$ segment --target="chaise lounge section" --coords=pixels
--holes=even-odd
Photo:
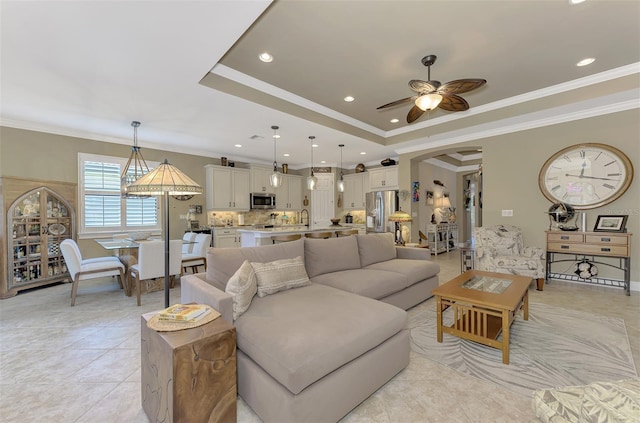
[[[306,239],[269,246],[242,248],[210,248],[207,257],[208,265],[206,274],[189,275],[182,278],[182,301],[205,303],[219,310],[223,317],[236,325],[237,341],[238,390],[240,395],[264,422],[333,422],[340,419],[405,367],[409,361],[409,336],[406,327],[407,316],[405,310],[430,297],[432,289],[438,285],[439,266],[431,261],[428,250],[415,248],[395,247],[392,234],[370,234],[328,239]],[[224,291],[228,282],[247,260],[252,263],[264,263],[301,257],[311,283],[294,289],[285,289],[270,295],[253,297],[249,308],[234,321],[233,296]]]

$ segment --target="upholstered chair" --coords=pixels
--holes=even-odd
[[[192,253],[184,253],[184,246],[183,244],[182,266],[184,271],[188,267],[192,268],[193,273],[196,273],[198,267],[203,265],[206,272],[206,256],[208,248],[210,247],[212,235],[210,234],[195,234],[194,240],[195,242],[192,246]]]
[[[193,253],[196,240],[197,233],[193,232],[186,232],[183,236],[183,240],[184,242],[182,246],[182,252],[183,256],[186,254],[191,254]]]
[[[102,257],[87,259],[83,259],[77,243],[71,239],[65,239],[60,244],[60,248],[72,279],[71,302],[71,306],[75,306],[75,302],[79,281],[98,278],[108,276],[117,276],[120,285],[127,289],[124,279],[125,267],[117,257],[111,256]]]
[[[135,284],[137,299],[137,305],[141,306],[141,285],[142,281],[155,279],[165,276],[165,241],[162,240],[140,241],[138,252],[138,263],[129,268],[130,278]],[[170,240],[169,259],[169,275],[172,277],[181,275],[182,249],[183,240]],[[173,278],[171,284],[173,288]]]
[[[474,229],[475,257],[475,269],[492,272],[526,276],[536,279],[537,289],[542,291],[545,274],[545,266],[543,262],[546,253],[542,248],[524,246],[521,229],[515,226],[507,225],[497,225],[486,227],[478,227]]]

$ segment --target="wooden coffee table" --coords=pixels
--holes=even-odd
[[[523,319],[528,321],[528,289],[532,282],[532,278],[528,277],[488,272],[476,270],[469,270],[432,291],[436,297],[437,305],[437,342],[443,342],[443,332],[502,350],[502,360],[504,364],[509,364],[509,330],[519,310],[523,310]],[[443,312],[450,307],[453,307],[453,326],[443,326]],[[496,339],[502,332],[502,340]]]

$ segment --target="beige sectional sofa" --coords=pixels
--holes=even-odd
[[[211,248],[207,254],[207,273],[183,276],[181,281],[182,301],[208,304],[220,311],[223,317],[236,325],[237,334],[238,392],[264,422],[332,422],[340,419],[405,367],[409,360],[409,336],[406,327],[406,310],[430,297],[432,289],[438,286],[439,266],[431,260],[427,249],[395,247],[392,234],[368,234],[328,239],[306,239],[270,246],[243,248]],[[302,256],[311,284],[261,297],[255,296],[246,312],[233,321],[233,296],[225,292],[227,282],[245,262],[265,263]]]

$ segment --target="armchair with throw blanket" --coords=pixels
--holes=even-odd
[[[474,229],[474,235],[476,262],[476,269],[492,272],[526,276],[536,279],[537,289],[542,291],[545,275],[545,267],[543,261],[546,252],[540,247],[525,247],[521,231],[519,227],[508,225],[497,225],[486,227],[478,227]]]

